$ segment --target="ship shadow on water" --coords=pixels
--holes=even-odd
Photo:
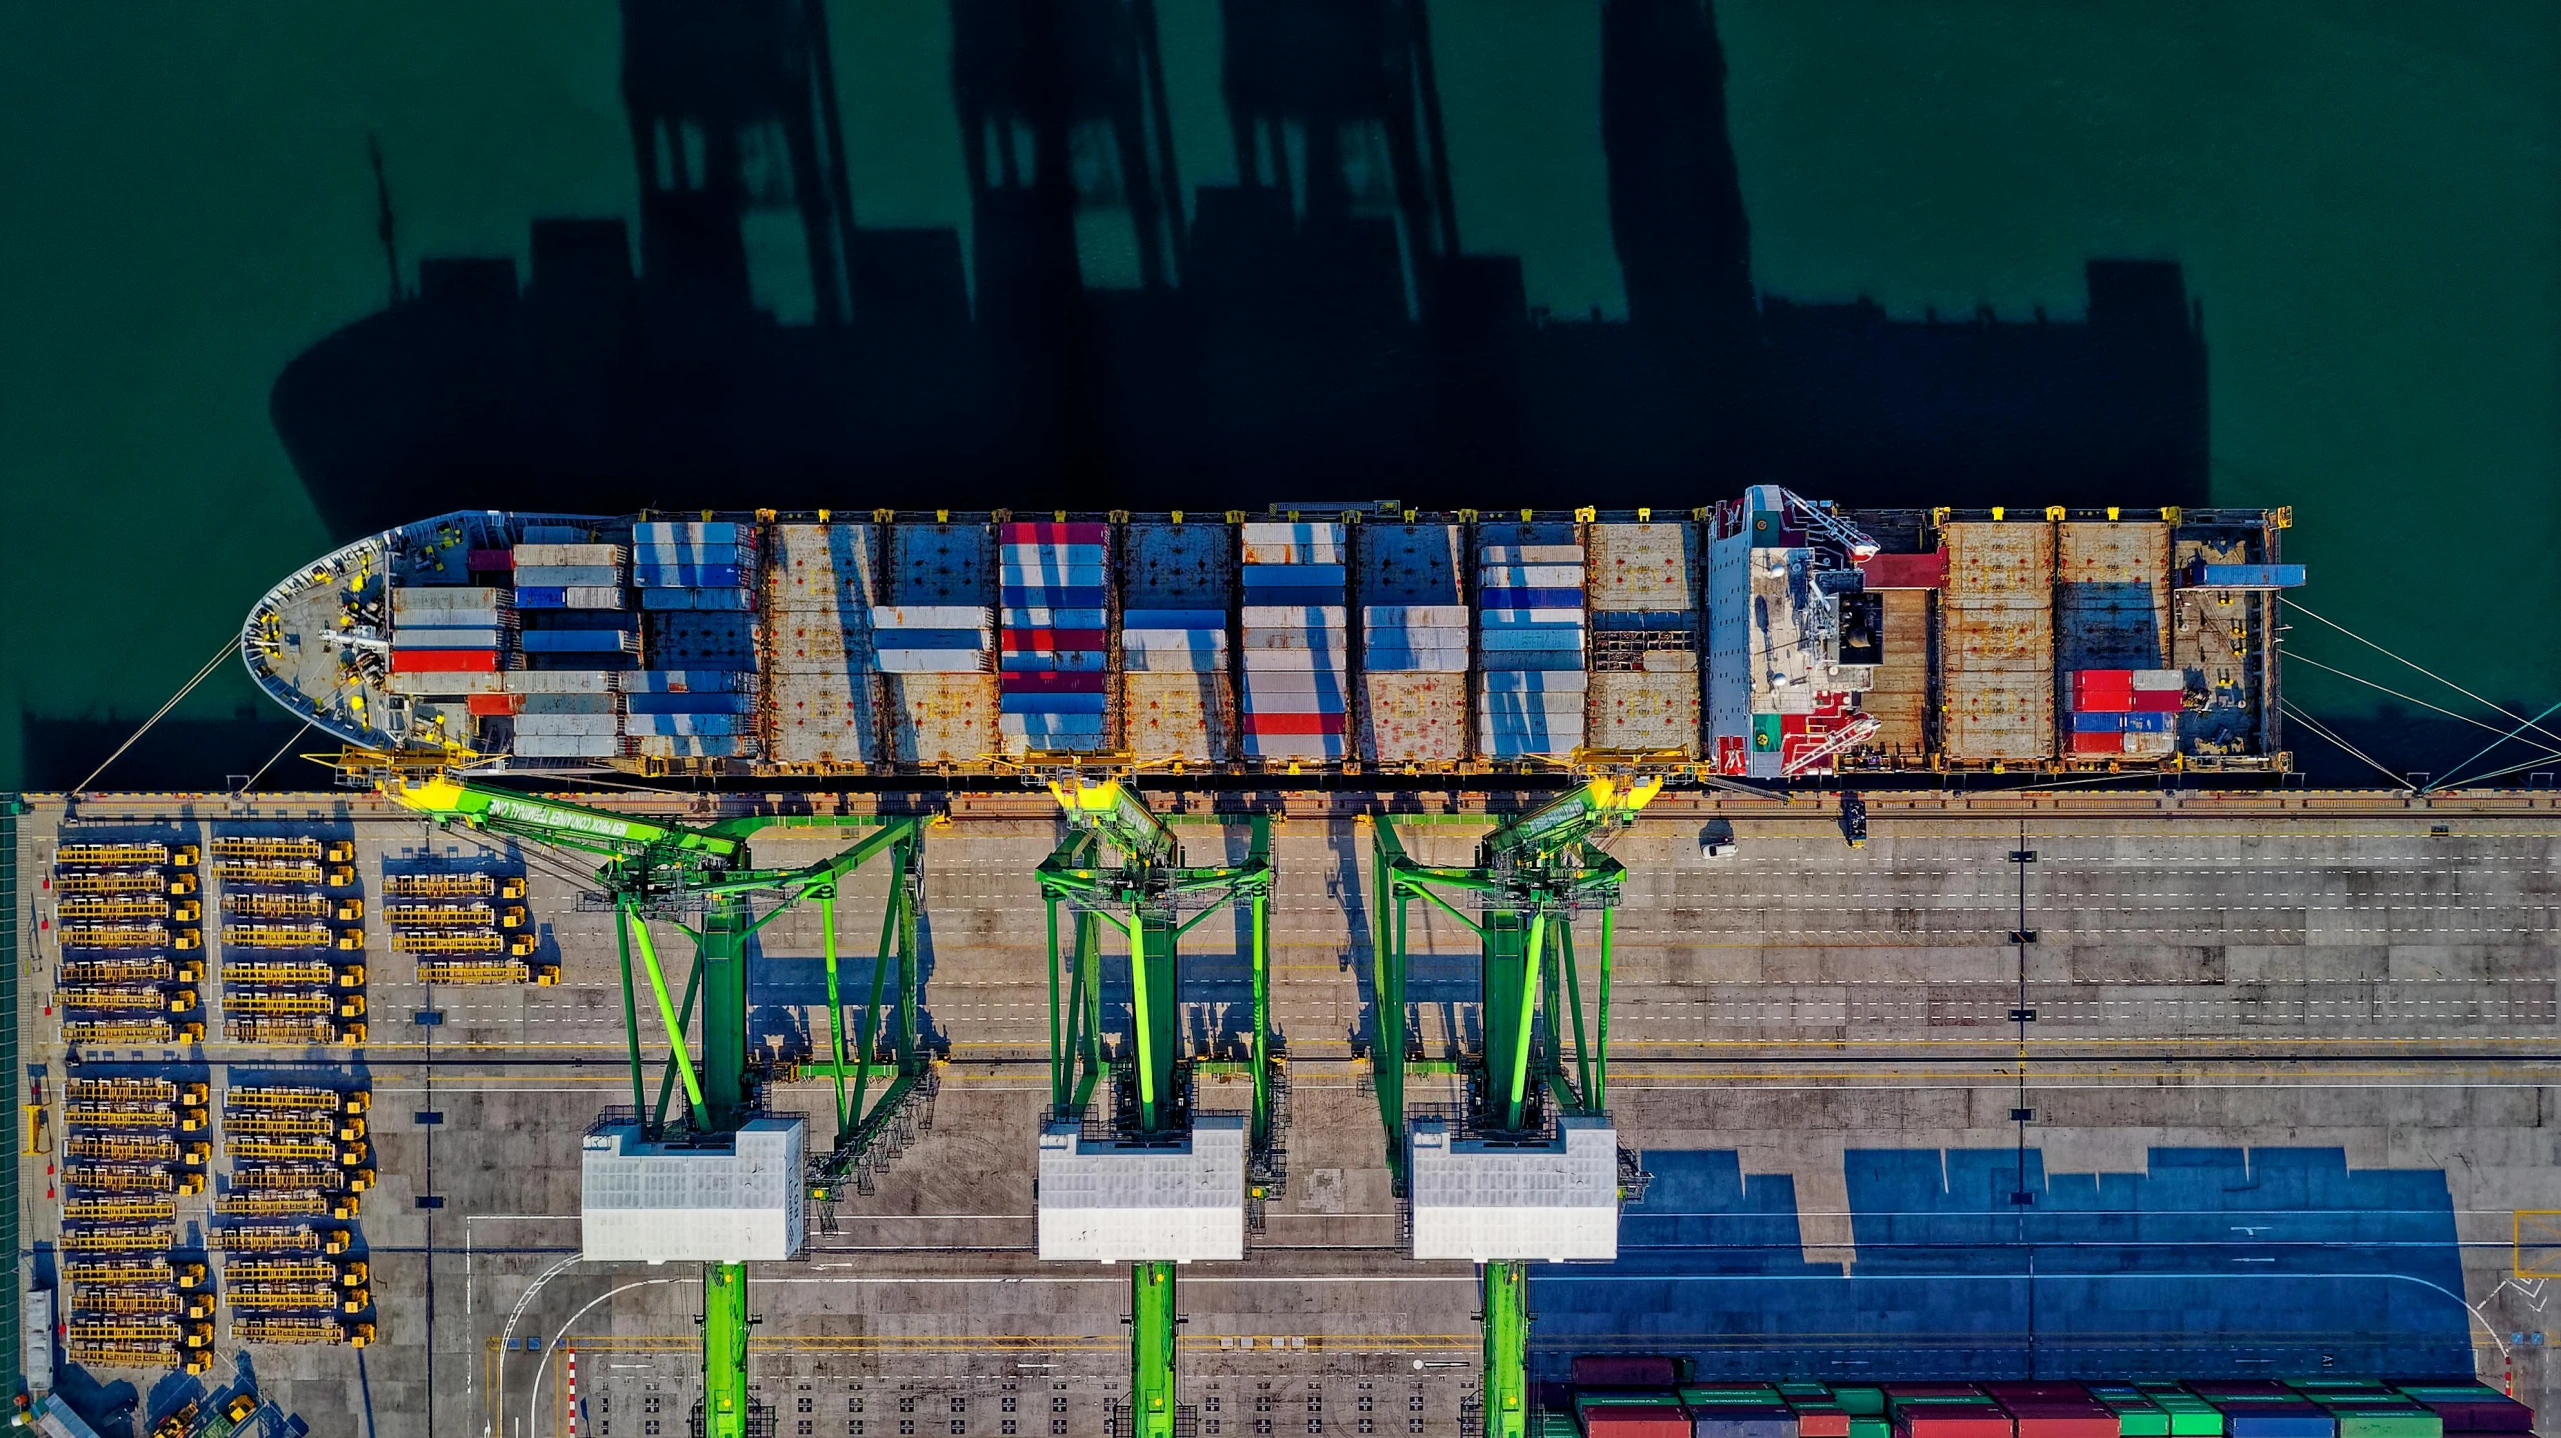
[[[1187,186],[1177,169],[1154,0],[950,0],[951,90],[971,192],[971,232],[864,225],[844,158],[826,7],[818,0],[623,0],[621,76],[641,188],[636,238],[619,217],[535,220],[526,276],[505,258],[428,258],[388,308],[327,337],[287,366],[271,393],[274,423],[326,522],[344,538],[417,517],[421,506],[626,512],[636,507],[1222,509],[1281,499],[1398,498],[1417,506],[1697,505],[1767,477],[1849,504],[2200,504],[2208,498],[2202,321],[2174,261],[2091,260],[2084,318],[1891,317],[1872,303],[1787,299],[1758,291],[1725,108],[1723,55],[1707,0],[1608,0],[1597,7],[1601,165],[1627,317],[1553,315],[1531,304],[1520,258],[1469,247],[1450,172],[1427,8],[1418,0],[1221,0],[1220,84],[1236,152],[1234,180]]]

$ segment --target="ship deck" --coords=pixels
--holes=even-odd
[[[2295,792],[2242,795],[1873,795],[1870,844],[1851,850],[1821,803],[1670,795],[1614,849],[1630,868],[1613,995],[1611,1109],[1656,1179],[1622,1229],[1634,1264],[1536,1274],[1534,1364],[1607,1345],[1700,1354],[1720,1371],[1832,1376],[2282,1372],[2460,1363],[2545,1403],[2538,1214],[2561,1209],[2551,1087],[2561,1079],[2561,805],[2548,794],[2437,800]],[[216,1007],[200,1052],[92,1051],[80,1073],[209,1074],[217,1096],[231,1078],[331,1070],[370,1081],[377,1183],[361,1215],[382,1334],[372,1348],[250,1348],[260,1387],[318,1432],[555,1434],[571,1345],[592,1434],[679,1434],[698,1389],[696,1272],[576,1262],[579,1136],[602,1108],[631,1100],[610,914],[580,910],[577,864],[434,826],[370,796],[38,796],[16,822],[22,1063],[52,1088],[66,1072],[52,992],[51,855],[65,838],[310,832],[352,838],[369,904],[390,867],[488,856],[522,865],[557,987],[421,989],[369,920],[370,1042],[355,1053],[229,1044]],[[1035,865],[1059,830],[1029,795],[963,800],[926,841],[924,1014],[948,1054],[931,1128],[796,1261],[752,1273],[756,1387],[784,1433],[1097,1434],[1126,1381],[1124,1272],[1036,1262],[1030,1170],[1050,1033]],[[1366,1026],[1369,833],[1355,795],[1295,796],[1275,838],[1274,999],[1291,1062],[1287,1187],[1243,1261],[1183,1270],[1183,1397],[1209,1432],[1455,1433],[1477,1370],[1470,1271],[1404,1259],[1376,1113],[1353,1042]],[[753,1024],[771,1042],[823,1033],[815,913],[794,911],[762,931]],[[1474,985],[1470,936],[1435,916],[1416,935],[1411,991],[1427,1052],[1466,1030]],[[1236,935],[1208,924],[1187,940],[1182,994],[1196,1042],[1232,1032],[1247,981]],[[56,1152],[19,1157],[20,1235],[40,1287],[57,1267]],[[2139,1230],[2153,1254],[2097,1298],[2070,1255]],[[595,802],[703,816],[777,797],[610,794]],[[882,880],[867,872],[844,902],[849,949],[867,947]],[[822,833],[779,831],[756,847],[768,863],[822,857]],[[824,1137],[827,1088],[800,1082],[772,1095]],[[1415,825],[1416,846],[1457,856],[1472,828]],[[1741,852],[1703,859],[1703,825],[1732,824]],[[1454,1102],[1448,1079],[1415,1079],[1414,1103]],[[1222,842],[1218,828],[1183,827],[1195,856]],[[181,1226],[204,1224],[204,1199],[180,1199]],[[226,1314],[214,1377],[234,1371]],[[153,1392],[164,1375],[100,1372]]]

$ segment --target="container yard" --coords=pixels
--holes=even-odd
[[[469,779],[297,796],[33,795],[7,821],[22,1124],[18,1360],[31,1391],[104,1419],[115,1384],[217,1407],[245,1357],[262,1399],[320,1432],[675,1435],[732,1397],[741,1433],[1100,1433],[1709,1434],[1717,1438],[2425,1438],[2529,1431],[2553,1395],[2539,1304],[2561,1248],[2550,1124],[2561,809],[2547,790],[2415,796],[2274,789],[1868,791],[1863,844],[1825,793],[1527,787],[1488,766],[1449,790],[1062,786],[749,793],[482,790]],[[1412,735],[1533,733],[1566,713],[1517,705],[1498,732],[1474,700],[1585,684],[1585,750],[1689,724],[1786,763],[1823,743],[1824,684],[1713,686],[1723,637],[1672,599],[1685,566],[1712,597],[1718,537],[1684,523],[1563,541],[1417,521],[1394,528],[1409,586],[1369,606],[1357,523],[1341,603],[1304,573],[1253,592],[1344,619],[1286,630],[1287,675],[1340,674],[1357,719],[1412,686]],[[2176,590],[2161,605],[2057,603],[2041,697],[2057,743],[2142,712],[2153,657],[2121,636],[2180,624]],[[101,950],[72,940],[101,874],[146,875],[202,905],[201,947]],[[1841,631],[1892,634],[1904,595],[1943,633],[1975,563],[2122,564],[2105,534],[1995,551],[1959,534],[1936,588],[1880,588]],[[1241,624],[1195,644],[1177,622],[1105,635],[1104,661],[1242,655],[1240,575],[1151,545],[1155,610],[1225,591]],[[769,1133],[803,1155],[702,1209],[614,1209],[613,1161],[735,1164]],[[1450,1183],[1544,1170],[1573,1185],[1577,1135],[1601,1132],[1599,1207],[1489,1209]],[[1223,1206],[1175,1223],[1113,1176],[1127,1159],[1202,1165]],[[754,875],[742,989],[691,957],[737,910],[678,856],[725,853],[704,876]],[[609,827],[667,899],[623,897],[594,846]],[[1123,844],[1187,877],[1170,912],[1130,883]],[[1484,669],[1489,651],[1563,662],[1548,623],[1579,628],[1583,668]],[[625,572],[701,581],[721,562],[638,553]],[[1325,533],[1289,530],[1278,566],[1323,566]],[[1385,764],[1390,735],[1351,729],[1345,763]],[[1609,862],[1541,857],[1596,824]],[[233,941],[232,924],[296,927],[299,948]],[[1545,938],[1505,917],[1556,884]],[[989,550],[990,645],[1002,652],[1005,605]],[[2012,668],[1967,678],[2033,708]],[[153,1011],[95,1007],[106,990],[152,994]],[[1859,707],[1895,743],[1879,677]],[[1545,960],[1519,985],[1488,954]]]
[[[326,555],[260,600],[243,629],[243,658],[266,694],[339,740],[396,763],[496,773],[890,780],[987,776],[1077,759],[1274,782],[1363,774],[1385,787],[1431,787],[1452,773],[1552,773],[1572,763],[1637,758],[1776,785],[2173,772],[2267,781],[2292,765],[2278,722],[2273,604],[2306,575],[2279,557],[2286,510],[1843,510],[1773,485],[1695,509],[1422,514],[1385,504],[1255,513],[1021,517],[896,511],[609,519],[474,513],[421,520]],[[227,882],[344,888],[335,851],[295,843],[214,851]]]

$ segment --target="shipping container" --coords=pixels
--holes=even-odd
[[[2039,763],[2054,756],[2056,748],[2052,589],[2056,526],[2043,522],[1966,521],[1949,524],[1944,531],[1949,559],[1948,583],[1941,597],[1941,673],[1945,708],[1942,736],[1944,753],[1957,762]]]
[[[1861,694],[1861,709],[1880,723],[1880,729],[1865,748],[1898,765],[1920,763],[1929,749],[1932,658],[1932,594],[1923,588],[1890,589],[1879,595],[1883,620],[1879,659],[1871,686]]]

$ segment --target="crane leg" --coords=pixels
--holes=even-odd
[[[1132,1269],[1131,1404],[1136,1438],[1174,1438],[1177,1403],[1175,1264],[1161,1261],[1136,1263]]]
[[[1516,1261],[1487,1264],[1481,1271],[1483,1355],[1482,1393],[1484,1438],[1525,1438],[1528,1418],[1526,1352],[1529,1317],[1526,1304],[1526,1264]]]
[[[705,1432],[708,1438],[744,1438],[748,1430],[748,1406],[746,1272],[744,1264],[708,1264],[704,1276],[703,1357],[705,1380]]]

